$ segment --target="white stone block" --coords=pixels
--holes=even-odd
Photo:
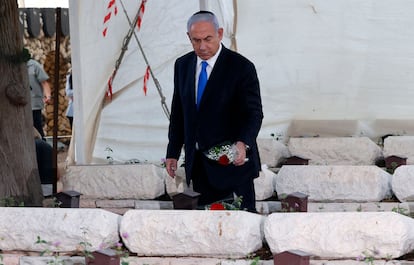
[[[188,186],[186,182],[186,176],[184,167],[179,167],[176,172],[176,176],[173,178],[168,175],[165,169],[164,170],[163,174],[165,175],[165,180],[166,190],[167,194],[171,197],[179,193],[181,193],[188,189]]]
[[[378,202],[391,195],[391,175],[377,166],[311,166],[301,165],[297,166],[291,165],[282,167],[276,176],[275,187],[276,191],[279,196],[283,194],[287,195],[297,191],[308,195],[308,201],[343,202],[365,202],[374,201]]]
[[[45,256],[41,257],[35,257],[25,256],[20,258],[20,260],[19,265],[42,265],[49,264],[56,265],[60,264],[65,265],[84,265],[85,263],[85,258],[80,256],[76,257],[61,256],[55,257],[49,257]]]
[[[273,196],[275,191],[274,186],[274,180],[276,176],[276,174],[270,170],[268,169],[266,165],[262,165],[262,170],[259,175],[259,177],[254,179],[255,192],[255,196],[256,200],[264,200],[269,198]]]
[[[399,201],[404,202],[414,201],[414,165],[402,165],[404,166],[399,166],[394,172],[392,176],[392,189],[395,195],[398,199]]]
[[[211,257],[223,257],[232,258],[243,257],[261,248],[263,237],[261,230],[263,216],[243,211],[174,210],[155,211],[147,210],[130,210],[123,216],[120,228],[120,235],[128,234],[127,238],[123,238],[124,244],[133,252],[145,256],[188,256]]]
[[[324,259],[335,258],[348,258],[353,259],[366,253],[371,254],[376,259],[397,258],[411,252],[414,248],[414,219],[394,212],[347,212],[345,213],[337,212],[331,213],[274,213],[268,216],[264,223],[264,232],[266,241],[273,253],[279,253],[287,250],[296,249],[303,251]],[[371,253],[372,250],[376,250],[376,254]]]
[[[392,155],[404,158],[407,158],[407,165],[410,165],[414,164],[414,136],[390,136],[385,138],[384,143],[383,154],[384,152],[384,157],[392,156]]]
[[[64,190],[74,190],[82,193],[82,198],[118,199],[153,199],[165,193],[165,176],[162,174],[163,168],[149,164],[127,164],[125,165],[101,165],[69,166],[66,173],[63,177],[62,181]]]
[[[297,156],[302,158],[309,159],[309,165],[374,165],[377,159],[382,158],[382,151],[380,147],[370,139],[367,137],[312,137],[308,138],[290,138],[288,144],[289,150],[292,156]]]
[[[410,208],[408,205],[398,202],[382,202],[384,203],[377,202],[355,203],[312,203],[308,203],[308,209],[307,207],[308,212],[375,212],[394,211],[402,213],[409,214],[410,212]]]
[[[258,148],[260,156],[261,162],[261,163],[266,165],[269,167],[275,167],[285,158],[289,157],[290,155],[289,151],[287,147],[283,142],[275,140],[276,139],[265,139],[261,138],[263,139],[257,139]]]
[[[76,251],[81,241],[91,243],[90,250],[99,250],[101,243],[115,243],[119,241],[118,229],[121,216],[110,212],[99,209],[59,208],[1,207],[0,222],[0,249],[4,251],[20,250],[41,252],[47,248],[63,252]],[[35,244],[39,235],[41,239],[59,246],[50,246],[43,244]]]

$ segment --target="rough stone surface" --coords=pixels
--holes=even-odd
[[[266,218],[264,224],[264,232],[266,241],[271,249],[272,253],[279,253],[288,250],[296,249],[324,259],[339,258],[343,258],[354,259],[366,253],[371,254],[376,259],[397,258],[412,251],[414,247],[414,219],[394,212],[350,212],[344,213],[336,212],[334,213],[273,213]],[[377,254],[372,254],[370,250],[376,250]]]
[[[413,165],[414,163],[414,136],[389,136],[385,138],[384,143],[383,154],[384,152],[384,157],[392,156],[393,155],[398,156],[403,158],[407,158],[407,165]]]
[[[262,166],[262,170],[259,175],[259,177],[254,180],[255,188],[256,200],[264,200],[269,198],[273,196],[275,190],[273,184],[276,174],[267,168],[267,166],[263,164]],[[184,192],[187,188],[185,177],[185,173],[184,168],[179,168],[176,173],[175,178],[170,178],[165,172],[165,178],[166,188],[167,194],[171,197],[176,194]],[[192,187],[190,184],[190,188]]]
[[[309,196],[307,200],[313,201],[336,202],[334,201],[349,202],[377,202],[391,196],[391,175],[377,166],[307,166],[301,165],[299,166],[292,165],[288,166],[283,166],[277,174],[275,184],[275,189],[278,195],[300,192]]]
[[[208,258],[182,257],[183,258],[167,257],[129,257],[127,260],[130,265],[208,265],[250,265],[254,264],[261,265],[274,265],[273,260],[260,260],[253,264],[254,259],[230,259]],[[19,261],[19,255],[8,255],[4,255],[3,263],[6,265],[45,265],[51,259],[40,257],[31,257],[25,256]],[[366,262],[353,260],[312,260],[311,258],[309,265],[366,265]],[[414,261],[394,260],[390,261],[380,260],[374,260],[370,265],[414,265]],[[83,265],[85,263],[82,257],[68,257],[64,259],[65,263],[64,265]]]
[[[136,200],[134,209],[151,210],[161,210],[170,209],[170,210],[174,208],[173,203],[173,201],[149,201],[151,200],[144,201],[140,200],[142,201],[137,201]]]
[[[135,206],[135,200],[97,200],[96,203],[96,208],[134,208]]]
[[[260,156],[261,162],[261,163],[266,165],[269,167],[275,167],[285,158],[289,157],[290,155],[289,151],[287,147],[283,142],[275,140],[276,139],[257,139],[258,148]]]
[[[373,265],[413,265],[414,261],[396,260],[386,261],[388,260],[375,260],[371,262],[373,263],[369,263],[365,261],[358,261],[354,259],[355,260],[312,260],[310,261],[310,265],[368,265],[366,264]]]
[[[256,210],[261,214],[267,215],[274,212],[279,212],[282,210],[282,206],[280,201],[256,201]]]
[[[123,237],[123,241],[129,250],[141,256],[187,256],[210,257],[224,257],[231,258],[244,257],[262,247],[263,236],[261,230],[263,216],[243,211],[237,211],[177,210],[173,211],[169,210],[162,211],[140,210],[130,210],[123,216],[120,228],[120,235],[128,234],[127,238]]]
[[[414,201],[414,165],[404,165],[404,166],[397,167],[392,176],[392,189],[395,195],[400,201],[405,202],[410,201]]]
[[[62,179],[63,185],[63,190],[74,190],[80,192],[84,198],[119,199],[153,199],[165,193],[165,178],[162,172],[165,171],[163,168],[149,164],[128,164],[126,165],[99,165],[77,166],[69,166],[68,169]]]
[[[171,197],[179,193],[181,193],[188,189],[186,181],[186,178],[185,171],[184,167],[179,167],[176,172],[176,176],[172,179],[167,173],[165,169],[163,173],[165,177],[166,193]]]
[[[310,138],[290,138],[288,144],[289,150],[292,156],[297,156],[302,158],[309,159],[309,165],[374,165],[377,159],[382,158],[382,151],[380,147],[367,137],[312,137]]]
[[[275,173],[268,169],[266,165],[262,165],[262,170],[259,174],[258,178],[254,179],[255,192],[255,196],[256,200],[264,200],[269,198],[273,196],[275,191],[273,183],[274,183],[276,175]]]
[[[407,214],[411,213],[410,207],[406,203],[392,202],[382,203],[378,202],[358,203],[319,203],[316,202],[312,203],[308,203],[308,212],[374,212],[395,211]]]
[[[120,221],[120,216],[100,209],[59,208],[50,208],[2,207],[0,217],[0,248],[3,251],[19,250],[32,251],[43,251],[47,248],[54,250],[55,246],[50,246],[43,244],[35,244],[38,237],[54,244],[59,242],[58,251],[75,251],[81,242],[90,242],[90,250],[97,250],[103,242],[111,242],[115,243],[119,241],[118,229]]]
[[[83,257],[76,257],[60,256],[58,257],[22,257],[21,256],[19,265],[38,265],[53,264],[59,265],[57,264],[70,265],[84,265],[85,263],[85,258]],[[10,264],[4,264],[7,265],[12,265]]]

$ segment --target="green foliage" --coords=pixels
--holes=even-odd
[[[25,202],[16,200],[16,198],[12,197],[8,197],[0,199],[0,207],[24,207],[24,203]]]
[[[392,208],[392,211],[406,216],[409,216],[409,213],[407,212],[408,210],[404,208],[400,208],[399,206],[397,207]]]
[[[83,257],[88,258],[94,259],[94,257],[91,250],[89,249],[93,246],[92,245],[91,243],[87,241],[87,229],[83,227],[80,229],[82,230],[83,238],[81,242],[80,242],[78,246],[78,250]]]
[[[260,257],[256,257],[251,261],[250,265],[259,265]]]
[[[394,162],[392,162],[389,169],[388,167],[386,170],[386,171],[391,174],[393,174],[396,168],[399,166],[398,163]]]
[[[52,207],[55,208],[59,208],[62,203],[63,202],[59,201],[56,197],[53,197],[52,199],[53,203],[52,201]]]
[[[29,52],[26,48],[22,48],[24,49],[20,52],[16,54],[5,54],[1,52],[0,53],[0,58],[3,59],[8,62],[13,64],[17,64],[26,63],[31,58],[31,54]]]
[[[50,242],[43,239],[39,236],[37,236],[37,240],[36,240],[35,244],[39,244],[44,245],[44,249],[40,254],[40,256],[52,256],[53,260],[47,262],[48,265],[63,265],[65,264],[63,260],[59,258],[59,250],[60,242],[58,241],[54,242]]]
[[[242,197],[241,195],[240,197],[236,197],[231,203],[224,201],[220,201],[206,206],[206,209],[209,210],[243,210],[245,209],[241,209]]]
[[[374,246],[374,249],[370,250],[368,250],[361,253],[363,254],[356,258],[357,261],[364,261],[366,264],[370,265],[374,265],[375,258],[379,256],[380,254],[380,253]],[[392,259],[391,255],[387,255],[386,260],[390,260]]]

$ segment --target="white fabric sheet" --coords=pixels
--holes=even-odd
[[[269,138],[271,134],[290,136],[358,136],[362,135],[374,138],[390,133],[403,135],[413,133],[414,108],[412,102],[414,95],[414,2],[409,0],[396,0],[391,3],[386,0],[315,0],[310,2],[303,0],[245,0],[221,2],[217,0],[210,0],[207,5],[218,15],[227,32],[233,28],[229,15],[236,18],[235,40],[239,52],[253,61],[258,69],[265,117],[260,137]],[[118,14],[112,17],[108,26],[107,37],[102,37],[103,19],[107,12],[107,1],[91,1],[69,0],[74,84],[80,88],[75,93],[75,146],[77,163],[106,163],[106,146],[113,150],[111,156],[118,162],[134,159],[158,163],[164,156],[167,142],[168,120],[161,107],[160,99],[152,78],[148,82],[148,92],[146,97],[142,90],[146,65],[133,37],[114,83],[114,96],[112,102],[102,105],[107,81],[113,70],[129,26],[118,0]],[[176,58],[191,50],[191,46],[186,35],[186,21],[191,14],[199,10],[199,2],[192,0],[148,0],[140,32],[136,32],[155,75],[160,83],[169,109],[173,87],[173,65]],[[124,1],[129,15],[133,20],[141,1]],[[231,33],[226,32],[224,43],[229,48]],[[238,8],[233,12],[235,1]]]

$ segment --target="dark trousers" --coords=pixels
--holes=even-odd
[[[196,152],[192,174],[193,190],[201,194],[198,201],[199,206],[207,205],[221,200],[228,199],[229,197],[233,198],[233,193],[235,193],[238,197],[242,197],[241,209],[246,209],[251,212],[256,212],[255,203],[255,192],[254,188],[253,177],[244,183],[234,183],[234,185],[231,189],[223,190],[215,188],[209,181],[206,171],[203,164],[202,159],[203,154],[200,152]]]
[[[32,110],[33,122],[33,126],[37,129],[40,134],[42,138],[43,139],[45,135],[44,134],[43,128],[42,115],[42,111],[40,110]]]

